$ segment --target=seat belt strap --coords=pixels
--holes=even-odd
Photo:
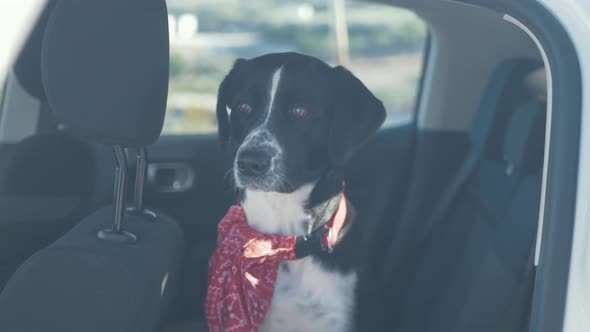
[[[508,307],[498,322],[498,326],[497,331],[516,332],[528,331],[530,327],[530,317],[532,306],[532,302],[535,280],[535,274],[536,270],[534,265],[535,249],[535,240],[532,245],[529,247],[529,256],[526,265],[521,274],[516,287],[512,294],[514,294],[513,300]]]

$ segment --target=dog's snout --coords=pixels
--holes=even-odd
[[[257,150],[246,150],[240,152],[238,156],[237,164],[239,172],[244,175],[249,176],[259,176],[267,173],[271,166],[271,156],[263,151]]]

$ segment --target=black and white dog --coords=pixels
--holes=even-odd
[[[330,219],[338,205],[340,195],[343,190],[343,167],[361,144],[379,128],[385,117],[384,105],[355,76],[342,67],[332,67],[315,58],[295,53],[279,53],[265,55],[249,60],[239,59],[220,85],[217,104],[219,134],[222,146],[232,159],[234,184],[242,193],[242,203],[249,225],[261,232],[285,235],[307,235],[322,226]],[[341,234],[333,251],[316,253],[301,259],[281,263],[278,274],[271,306],[262,327],[262,331],[347,331],[353,329],[356,297],[359,236],[357,230],[362,224],[361,220],[348,221],[346,231]]]

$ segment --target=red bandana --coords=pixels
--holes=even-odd
[[[233,205],[218,225],[217,247],[209,262],[208,288],[205,306],[209,332],[226,331],[258,331],[270,307],[279,263],[285,260],[293,260],[303,257],[299,252],[298,245],[311,243],[307,237],[286,236],[266,234],[257,231],[248,225],[245,213],[241,206]],[[347,204],[343,194],[335,216],[322,228],[320,243],[322,250],[331,251],[337,240],[346,218]],[[304,246],[303,251],[307,252],[310,246]]]

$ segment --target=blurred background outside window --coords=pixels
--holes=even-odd
[[[218,86],[236,58],[252,58],[266,53],[292,51],[314,56],[332,65],[341,64],[348,68],[364,82],[386,106],[388,115],[385,126],[411,121],[418,92],[428,28],[421,19],[409,11],[382,4],[339,0],[313,0],[305,1],[283,0],[168,0],[170,40],[170,81],[168,102],[163,134],[174,135],[209,133],[216,131],[215,103]]]

